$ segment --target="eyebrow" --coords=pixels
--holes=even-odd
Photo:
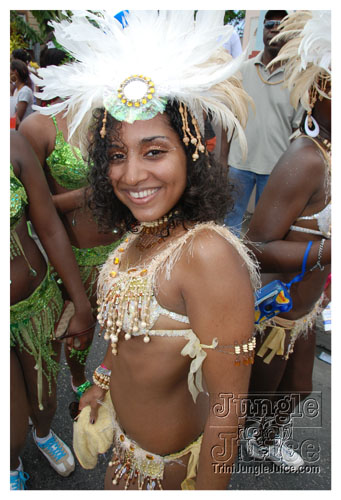
[[[156,139],[164,139],[168,140],[169,138],[165,136],[150,136],[152,137],[147,137],[142,139],[141,142],[142,143],[146,143],[151,142]]]
[[[166,136],[161,136],[157,135],[155,136],[148,137],[141,139],[140,143],[141,142],[143,144],[151,142],[156,139],[161,139],[168,140],[170,139]],[[110,146],[112,148],[118,148],[122,147],[122,144],[111,143]]]

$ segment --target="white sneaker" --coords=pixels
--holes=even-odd
[[[38,448],[41,452],[47,459],[54,470],[59,474],[65,477],[70,475],[75,468],[75,463],[73,455],[71,451],[67,445],[51,430],[52,436],[44,443],[39,443],[36,439],[36,435],[34,427],[32,430],[33,438]]]
[[[300,467],[304,465],[304,461],[302,457],[295,451],[284,443],[281,438],[277,436],[274,443],[268,447],[268,458],[272,461],[278,464],[293,468],[296,472]]]
[[[257,441],[256,436],[259,430],[259,428],[255,426],[250,426],[244,429],[244,437],[243,446],[247,453],[250,457],[262,460],[270,460],[279,465],[283,465],[288,467],[292,467],[295,471],[304,465],[304,461],[300,455],[295,451],[284,443],[280,437],[276,436],[272,445],[260,445]]]

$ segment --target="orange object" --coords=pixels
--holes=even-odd
[[[277,296],[276,298],[276,302],[280,304],[282,303],[285,304],[290,302],[285,296],[282,290]]]
[[[16,115],[12,116],[10,118],[10,129],[15,129],[16,127]]]

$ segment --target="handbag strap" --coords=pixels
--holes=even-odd
[[[292,284],[301,281],[306,271],[306,265],[308,256],[313,242],[311,241],[309,241],[305,251],[304,258],[303,256],[302,268],[301,273],[295,276],[289,283],[285,284],[286,287],[289,291]]]

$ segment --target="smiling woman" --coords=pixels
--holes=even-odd
[[[165,115],[158,115],[149,121],[139,121],[133,124],[123,123],[120,133],[122,142],[124,146],[120,148],[114,147],[113,152],[109,154],[109,164],[108,177],[113,187],[115,195],[130,211],[137,221],[150,221],[158,219],[172,209],[177,203],[185,189],[186,181],[186,156],[178,135],[169,125],[169,121]]]
[[[238,64],[230,65],[221,55],[221,44],[231,36],[232,27],[223,25],[223,12],[197,12],[195,23],[193,11],[138,11],[127,15],[128,27],[124,28],[106,13],[77,13],[71,22],[55,24],[58,42],[67,45],[72,38],[74,57],[82,61],[63,68],[63,78],[52,69],[41,74],[46,95],[63,94],[63,87],[56,89],[56,81],[68,82],[68,94],[58,107],[68,106],[70,132],[86,146],[91,164],[91,207],[98,223],[104,229],[120,228],[127,232],[123,242],[109,257],[101,271],[98,282],[98,321],[109,346],[104,360],[93,374],[94,386],[85,393],[80,402],[80,414],[74,428],[74,449],[83,468],[94,468],[98,453],[113,445],[113,457],[109,464],[105,480],[105,489],[226,489],[230,475],[212,469],[211,449],[224,445],[223,460],[227,471],[236,457],[239,426],[243,424],[240,405],[235,404],[228,415],[214,414],[213,407],[221,402],[220,394],[232,393],[237,403],[247,391],[254,348],[253,327],[253,289],[259,281],[256,266],[243,244],[220,224],[229,203],[227,172],[204,147],[204,118],[208,115],[231,133],[236,128],[242,145],[247,97],[234,73]],[[83,81],[89,82],[86,92],[78,81],[85,69]],[[229,439],[222,439],[223,428],[229,428]],[[148,47],[153,47],[153,57],[148,58]],[[96,82],[87,76],[94,71]],[[130,68],[121,70],[128,59]],[[134,67],[140,72],[129,76]]]
[[[231,201],[226,172],[215,160],[213,156],[202,155],[194,162],[192,155],[195,148],[193,144],[186,148],[181,138],[183,133],[179,105],[175,104],[167,104],[165,113],[150,120],[137,121],[132,124],[118,122],[108,114],[107,121],[107,136],[104,142],[100,135],[104,111],[99,109],[95,111],[90,133],[92,140],[88,149],[94,165],[90,173],[93,188],[91,204],[99,225],[104,229],[122,225],[123,220],[129,230],[138,221],[156,220],[176,207],[171,220],[201,222],[221,219],[231,205]],[[155,190],[155,192],[142,197],[145,190]],[[116,197],[112,196],[113,187]]]

